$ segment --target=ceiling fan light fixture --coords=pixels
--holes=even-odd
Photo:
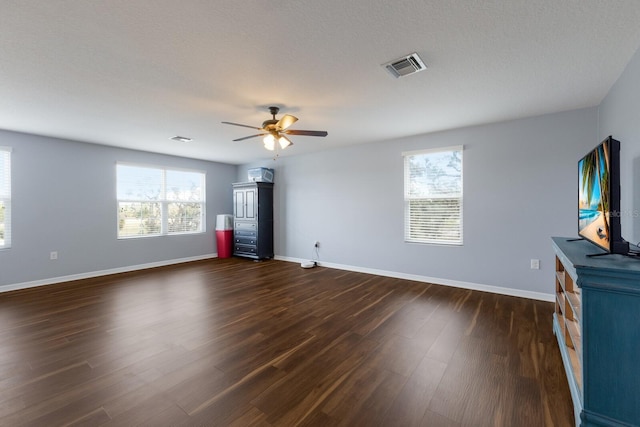
[[[305,130],[293,130],[287,129],[293,124],[298,121],[297,117],[287,114],[278,120],[275,115],[279,112],[279,107],[271,106],[269,110],[273,118],[264,121],[260,127],[225,121],[221,122],[225,124],[253,129],[261,132],[257,134],[235,139],[234,142],[262,136],[265,149],[273,151],[278,148],[285,149],[294,143],[284,134],[291,135],[325,137],[329,134],[325,131]]]
[[[286,136],[282,135],[281,135],[278,140],[281,149],[284,149],[291,145],[292,143]]]
[[[275,139],[273,135],[271,134],[268,135],[263,138],[263,140],[264,146],[267,150],[272,151],[275,149]]]

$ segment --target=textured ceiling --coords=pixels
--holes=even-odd
[[[252,134],[253,130],[220,124],[227,120],[257,126],[270,117],[266,108],[273,104],[301,119],[291,129],[328,130],[328,138],[291,137],[295,144],[280,155],[290,155],[465,126],[505,120],[598,105],[640,45],[640,0],[404,0],[396,2],[385,0],[212,1],[196,0],[74,0],[9,0],[0,5],[0,128],[162,153],[238,164],[271,157],[258,138],[236,143],[230,140]],[[380,65],[416,51],[428,65],[428,70],[396,80]],[[176,134],[195,138],[192,143],[178,143],[168,139]]]

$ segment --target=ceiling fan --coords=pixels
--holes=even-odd
[[[280,148],[284,149],[294,143],[285,135],[317,136],[324,137],[329,134],[325,131],[297,130],[287,129],[299,119],[286,113],[279,121],[275,116],[279,111],[279,107],[272,106],[268,108],[273,118],[266,120],[262,123],[262,127],[258,127],[247,125],[223,121],[222,123],[231,125],[245,127],[258,130],[261,132],[253,135],[236,139],[232,141],[240,141],[264,135],[263,142],[266,149],[272,151],[276,148],[276,142],[278,142]]]

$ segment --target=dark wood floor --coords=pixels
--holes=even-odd
[[[571,399],[551,325],[553,304],[543,302],[324,268],[302,269],[296,264],[278,261],[255,262],[238,259],[220,259],[117,275],[0,294],[0,426],[217,426],[563,426],[573,426]]]

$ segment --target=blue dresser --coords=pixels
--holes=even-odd
[[[576,425],[585,427],[598,426],[640,426],[640,260],[620,255],[592,257],[586,255],[602,252],[598,247],[584,240],[573,241],[569,238],[552,237],[556,258],[556,299],[553,326],[559,345],[573,400],[576,417]]]

